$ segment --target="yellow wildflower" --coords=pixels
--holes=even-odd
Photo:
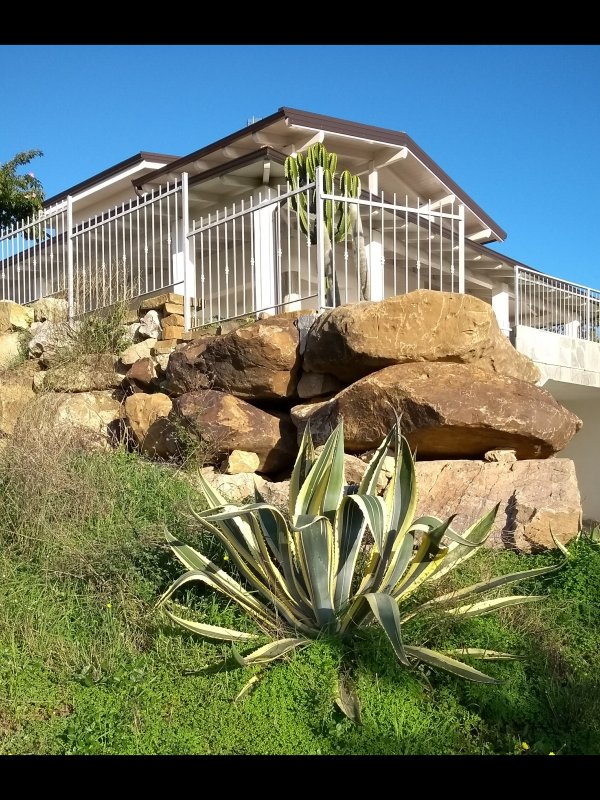
[[[527,750],[529,750],[529,744],[523,741],[521,744],[522,749],[526,751]]]

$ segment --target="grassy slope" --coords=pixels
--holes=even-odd
[[[383,636],[371,630],[359,644],[357,682],[363,709],[363,726],[353,726],[335,710],[333,701],[339,652],[324,640],[269,670],[249,697],[237,705],[230,702],[250,676],[243,670],[217,671],[229,648],[205,643],[173,626],[152,611],[152,604],[181,568],[161,544],[160,526],[166,523],[175,534],[186,531],[185,499],[191,490],[184,480],[125,452],[82,456],[51,453],[49,463],[37,456],[34,469],[24,453],[0,464],[0,491],[4,512],[0,564],[0,753],[76,753],[281,754],[346,753],[435,754],[524,753],[522,742],[528,743],[530,753],[600,753],[600,684],[600,548],[582,540],[570,547],[573,557],[567,567],[544,580],[521,587],[524,592],[550,592],[548,601],[449,626],[435,619],[406,629],[409,643],[453,647],[465,644],[520,653],[524,661],[486,664],[485,670],[505,680],[501,686],[480,686],[441,674],[410,674],[397,665]],[[477,579],[481,573],[514,571],[557,561],[557,553],[531,557],[486,552],[470,561],[461,580]],[[194,599],[196,609],[210,623],[238,627],[248,624],[234,610],[207,593]]]

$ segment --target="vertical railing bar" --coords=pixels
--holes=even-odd
[[[74,319],[73,275],[73,224],[72,205],[73,207],[72,195],[67,195],[67,226],[68,230],[67,249],[67,274],[68,290],[67,294],[68,302],[68,319],[71,324]]]
[[[236,210],[235,212],[236,206],[235,202],[232,202],[232,213],[234,216],[232,222],[232,253],[233,271],[234,297],[234,306],[235,314],[237,315],[239,311],[238,297],[239,295],[238,279],[237,264],[237,220],[235,216]]]
[[[243,313],[246,314],[247,310],[247,293],[246,284],[247,280],[246,271],[246,260],[245,237],[246,220],[249,218],[244,214],[245,208],[245,202],[243,198],[241,201],[241,210],[242,214],[241,219],[241,245],[242,267],[243,297]],[[250,304],[252,305],[252,300]]]

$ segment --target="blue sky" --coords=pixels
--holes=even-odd
[[[39,147],[45,155],[31,164],[49,197],[142,150],[184,155],[245,126],[249,118],[268,116],[282,105],[407,132],[509,235],[496,249],[548,273],[600,289],[600,45],[234,45],[0,45],[0,109],[0,163],[19,151]]]

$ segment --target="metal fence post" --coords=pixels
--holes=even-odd
[[[516,326],[520,324],[520,300],[519,293],[520,295],[519,274],[519,266],[515,265],[514,270],[514,276],[515,284],[514,282],[515,305],[515,318],[514,325],[516,331]]]
[[[325,243],[323,235],[324,215],[324,211],[322,194],[323,184],[323,168],[319,166],[316,171],[315,186],[316,210],[317,257],[317,279],[318,303],[319,311],[325,307],[325,287],[324,283]]]
[[[75,311],[74,306],[73,265],[73,228],[72,207],[73,203],[71,195],[67,195],[67,226],[68,230],[67,251],[67,287],[68,309],[68,318],[70,323],[74,322]]]
[[[183,263],[184,306],[184,331],[189,331],[191,326],[191,314],[190,277],[188,274],[190,268],[189,261],[189,205],[188,182],[188,173],[183,171],[181,181],[182,197],[183,255],[182,253]]]
[[[591,341],[591,291],[588,287],[587,292],[586,317],[586,339]]]

